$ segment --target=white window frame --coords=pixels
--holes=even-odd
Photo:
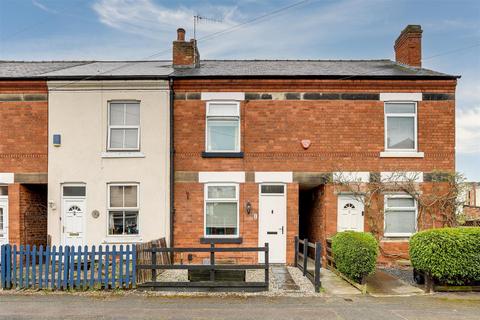
[[[403,194],[390,194],[384,196],[384,237],[409,237],[418,231],[418,220],[417,222],[418,214],[418,204],[417,200],[413,197],[409,195]],[[386,215],[388,211],[412,211],[415,210],[415,231],[411,233],[385,233],[386,225]],[[413,199],[414,201],[414,207],[388,207],[388,199],[396,199],[394,198]]]
[[[418,152],[418,103],[415,101],[386,101],[384,104],[384,143],[385,151],[390,152]],[[414,117],[414,149],[402,149],[388,148],[388,117]],[[387,105],[394,105],[396,104],[413,104],[415,108],[415,113],[387,113]]]
[[[3,227],[0,231],[0,240],[1,238],[0,244],[8,244],[9,242],[9,207],[8,188],[7,191],[7,195],[0,195],[0,202],[4,204],[5,205],[5,209],[3,213]],[[0,184],[1,187],[9,187],[6,185]]]
[[[107,222],[107,229],[106,231],[107,237],[139,237],[140,235],[140,184],[136,182],[132,183],[120,183],[117,182],[113,183],[107,183],[107,216],[106,214]],[[137,211],[137,224],[138,234],[110,234],[110,211]],[[110,188],[113,186],[137,186],[137,207],[111,207],[110,198]],[[122,222],[125,223],[125,221]]]
[[[239,196],[239,184],[233,183],[206,183],[204,186],[204,238],[238,238],[239,236],[240,223],[239,218],[239,209],[240,205]],[[237,204],[237,215],[236,219],[237,223],[236,228],[236,234],[232,235],[207,235],[207,227],[206,223],[207,213],[207,203],[210,202],[229,202],[227,203],[236,202]],[[208,187],[215,187],[217,186],[224,187],[228,187],[232,186],[235,187],[235,198],[216,198],[208,199]]]
[[[85,183],[62,183],[61,186],[61,198],[74,199],[86,199],[87,194],[86,185]],[[85,190],[85,195],[83,196],[65,196],[64,193],[64,188],[66,187],[83,187]]]
[[[226,100],[217,100],[213,101],[207,101],[206,107],[205,130],[205,151],[208,152],[234,153],[237,153],[241,151],[241,123],[240,106],[240,102],[236,101]],[[209,150],[208,145],[209,140],[208,139],[208,121],[210,117],[217,120],[230,120],[234,119],[238,120],[238,134],[237,149],[233,150]],[[212,105],[219,105],[223,105],[227,104],[236,106],[237,114],[232,116],[219,116],[209,115],[210,107]]]
[[[133,104],[135,103],[139,105],[140,113],[141,115],[141,105],[140,101],[136,100],[114,100],[108,101],[107,112],[108,116],[107,117],[107,151],[140,151],[140,146],[141,124],[141,116],[139,116],[139,125],[111,125],[110,122],[111,105],[114,104],[129,104],[127,103]],[[114,148],[110,147],[111,137],[111,129],[138,129],[137,142],[137,148]],[[125,134],[124,137],[125,140]]]

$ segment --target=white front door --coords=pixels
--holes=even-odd
[[[4,196],[0,196],[0,245],[7,244],[8,244],[9,240],[8,239],[8,197]]]
[[[263,247],[265,243],[269,243],[269,263],[286,263],[286,236],[287,232],[286,225],[286,187],[282,184],[260,184],[259,209],[259,246]],[[259,262],[264,263],[264,252],[259,252]]]
[[[63,244],[70,246],[82,246],[84,243],[84,226],[85,204],[85,198],[64,198],[63,201]]]
[[[338,195],[338,209],[337,230],[338,232],[349,230],[361,232],[365,231],[364,230],[364,207],[363,203],[352,195]]]

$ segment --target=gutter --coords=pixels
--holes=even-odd
[[[170,167],[170,201],[170,247],[174,247],[174,216],[175,212],[174,203],[174,151],[175,153],[174,146],[174,93],[173,82],[174,82],[173,78],[169,78],[169,89],[170,101],[169,112],[170,146],[170,164],[169,169]],[[171,260],[172,264],[174,256],[172,252]]]

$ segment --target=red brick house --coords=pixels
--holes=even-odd
[[[40,245],[47,243],[47,145],[48,123],[48,93],[46,80],[39,75],[45,72],[61,69],[74,64],[59,62],[46,63],[26,62],[7,62],[0,62],[0,243]]]
[[[480,183],[472,182],[465,183],[466,187],[465,194],[465,201],[463,207],[463,213],[465,217],[467,224],[480,224]]]
[[[227,245],[255,246],[270,242],[270,261],[276,263],[293,263],[294,236],[323,242],[337,232],[345,230],[372,231],[371,220],[379,228],[378,235],[382,249],[381,262],[408,257],[408,238],[414,232],[431,226],[431,222],[419,221],[417,200],[397,190],[380,194],[380,204],[366,212],[363,203],[335,183],[338,176],[353,177],[367,186],[374,181],[381,181],[400,172],[412,177],[420,193],[430,193],[433,174],[455,172],[455,90],[458,77],[421,68],[421,26],[408,26],[401,33],[394,45],[396,60],[317,60],[313,61],[241,60],[200,60],[195,41],[184,41],[184,29],[179,29],[178,40],[173,42],[174,88],[175,93],[173,130],[174,142],[174,246],[193,247],[214,242]],[[254,262],[262,258],[252,254],[230,255],[224,259],[240,262]],[[189,260],[202,260],[203,256],[188,256]]]

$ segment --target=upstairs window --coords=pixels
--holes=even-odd
[[[206,152],[240,152],[240,119],[239,102],[216,102],[207,102],[206,136]]]
[[[385,147],[387,151],[417,151],[417,105],[413,102],[390,102],[385,104]]]
[[[140,106],[139,102],[112,102],[109,104],[108,115],[108,150],[113,151],[135,151],[140,149]]]
[[[384,217],[385,221],[384,234],[387,237],[407,237],[416,232],[417,218],[417,202],[413,197],[406,195],[391,195],[389,196],[385,196],[385,213]]]
[[[233,237],[238,236],[238,229],[239,231],[238,221],[239,209],[238,204],[239,200],[238,191],[238,185],[234,184],[209,184],[205,186],[205,236],[209,237]]]

